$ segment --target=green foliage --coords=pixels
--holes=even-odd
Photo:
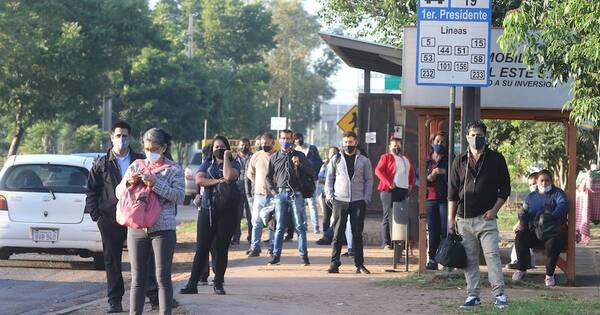
[[[402,27],[409,25],[415,25],[417,18],[417,0],[366,0],[358,1],[336,0],[318,0],[324,6],[320,14],[328,24],[341,24],[356,31],[357,35],[362,36],[376,37],[382,42],[394,45],[398,47],[402,47]],[[508,11],[518,7],[522,0],[494,0],[492,6],[492,22],[494,26],[501,26],[502,22]]]
[[[522,48],[525,63],[538,66],[539,71],[544,75],[548,76],[556,83],[563,83],[572,82],[571,93],[574,98],[565,104],[565,109],[571,110],[571,116],[578,124],[585,121],[600,122],[600,54],[600,3],[596,1],[580,0],[568,0],[564,1],[554,0],[539,1],[535,0],[525,0],[520,7],[507,17],[504,23],[505,31],[500,40],[501,48],[506,51],[515,51]]]
[[[325,51],[324,56],[311,66],[310,53],[320,46],[320,40],[317,35],[320,27],[316,16],[309,15],[302,7],[301,3],[296,0],[291,1],[275,1],[271,3],[273,14],[273,23],[277,25],[278,32],[275,38],[278,44],[277,48],[269,53],[266,58],[271,78],[270,86],[268,95],[269,103],[273,105],[272,110],[280,97],[284,97],[284,104],[290,104],[291,111],[284,109],[283,116],[290,118],[292,129],[303,132],[308,127],[319,120],[320,106],[334,95],[333,89],[326,79],[335,72],[339,66],[339,61],[332,52]]]
[[[0,83],[0,114],[11,117],[9,126],[14,138],[8,154],[15,154],[26,129],[36,122],[55,119],[58,115],[67,118],[81,118],[95,112],[99,103],[99,97],[109,89],[111,73],[117,71],[126,64],[128,58],[143,46],[157,42],[149,17],[147,1],[141,0],[114,0],[96,1],[90,0],[34,1],[7,0],[0,2]]]

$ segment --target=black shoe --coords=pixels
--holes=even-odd
[[[302,264],[305,266],[309,266],[310,264],[310,262],[308,256],[302,256]]]
[[[266,239],[261,242],[265,243],[268,243],[269,241],[268,237],[267,239]]]
[[[249,252],[247,256],[248,257],[259,257],[260,255],[258,250],[253,250]]]
[[[179,306],[179,304],[177,300],[173,298],[171,307],[174,309],[174,308],[178,308]]]
[[[240,243],[239,239],[237,240],[232,240],[230,245],[234,246],[236,245],[240,245]]]
[[[280,262],[280,257],[278,256],[273,256],[271,260],[268,263],[268,265],[278,265]]]
[[[322,238],[316,241],[317,246],[318,245],[331,245],[332,241],[324,238]]]
[[[339,273],[339,264],[333,263],[331,263],[329,269],[328,268],[327,272],[332,274],[333,273]]]
[[[426,270],[438,270],[438,264],[434,261],[429,261],[426,265]]]
[[[341,255],[343,257],[354,257],[354,253],[350,252],[346,252]]]
[[[290,235],[287,235],[286,237],[285,235],[284,242],[291,242],[293,238],[294,237]]]
[[[123,312],[123,310],[121,302],[111,302],[113,303],[109,303],[109,306],[107,310],[107,313],[119,313]]]
[[[201,279],[199,283],[199,285],[203,286],[207,286],[208,284],[208,279]]]
[[[363,265],[356,267],[356,273],[359,274],[371,274],[371,272]]]
[[[268,249],[267,251],[267,255],[269,256],[273,256],[273,250],[272,249]]]
[[[179,293],[182,294],[198,294],[197,283],[188,282],[184,288],[180,289]]]
[[[213,286],[213,287],[215,294],[220,295],[226,295],[226,291],[224,289],[222,284],[217,284]]]

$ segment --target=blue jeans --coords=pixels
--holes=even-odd
[[[318,205],[317,199],[319,195],[316,191],[311,198],[307,199],[308,203],[308,207],[310,212],[312,227],[313,227],[313,231],[320,231],[320,227]],[[318,185],[318,182],[315,182],[315,185]]]
[[[271,202],[272,197],[265,195],[254,195],[253,199],[252,210],[252,231],[251,250],[260,250],[260,246],[263,229],[265,225],[260,215],[259,214],[261,209],[267,206]],[[273,249],[273,241],[274,235],[273,231],[269,231],[269,249]]]
[[[428,254],[431,261],[435,260],[435,256],[438,248],[442,240],[446,238],[447,234],[448,203],[446,200],[428,200],[426,203],[426,213],[428,232],[429,247]]]
[[[280,256],[282,251],[283,237],[286,225],[281,223],[287,222],[289,214],[292,217],[296,232],[298,236],[298,249],[301,256],[308,256],[306,233],[307,229],[305,207],[305,202],[300,192],[280,192],[275,198],[275,213],[277,224],[274,245],[274,256]]]

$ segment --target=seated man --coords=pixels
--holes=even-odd
[[[518,281],[522,279],[526,273],[527,268],[530,261],[530,248],[537,248],[541,246],[545,247],[545,253],[547,258],[545,284],[547,286],[555,286],[555,281],[554,274],[558,258],[567,243],[567,238],[566,229],[564,229],[568,207],[568,202],[564,191],[553,185],[552,176],[548,170],[543,170],[538,173],[537,191],[531,192],[527,197],[526,202],[527,206],[519,213],[520,225],[516,234],[515,243],[517,253],[518,265],[517,270],[512,277],[513,281]],[[561,232],[555,236],[551,236],[545,239],[539,239],[534,230],[538,216],[541,211],[550,211],[552,214],[552,224],[561,225]]]
[[[533,172],[528,177],[528,184],[530,192],[537,192],[537,184],[538,172]],[[516,248],[514,244],[511,251],[511,262],[506,265],[506,268],[511,269],[517,269],[518,260],[517,257]],[[532,256],[530,264],[527,269],[531,269],[535,268],[535,260],[533,255],[533,251],[530,251]],[[521,224],[518,220],[513,227],[513,232],[516,234],[518,231]]]

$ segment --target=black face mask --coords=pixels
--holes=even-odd
[[[213,152],[213,156],[218,159],[222,160],[224,157],[224,152],[227,150],[223,149],[218,149],[214,151]]]
[[[351,154],[355,152],[356,148],[356,146],[352,146],[348,145],[347,146],[343,146],[344,152],[348,154]]]
[[[401,153],[401,149],[399,148],[393,148],[392,151],[395,155],[400,155]]]
[[[261,149],[266,152],[271,152],[272,148],[271,146],[262,146]]]
[[[245,147],[240,151],[243,153],[247,155],[248,154],[251,152],[250,148]]]

